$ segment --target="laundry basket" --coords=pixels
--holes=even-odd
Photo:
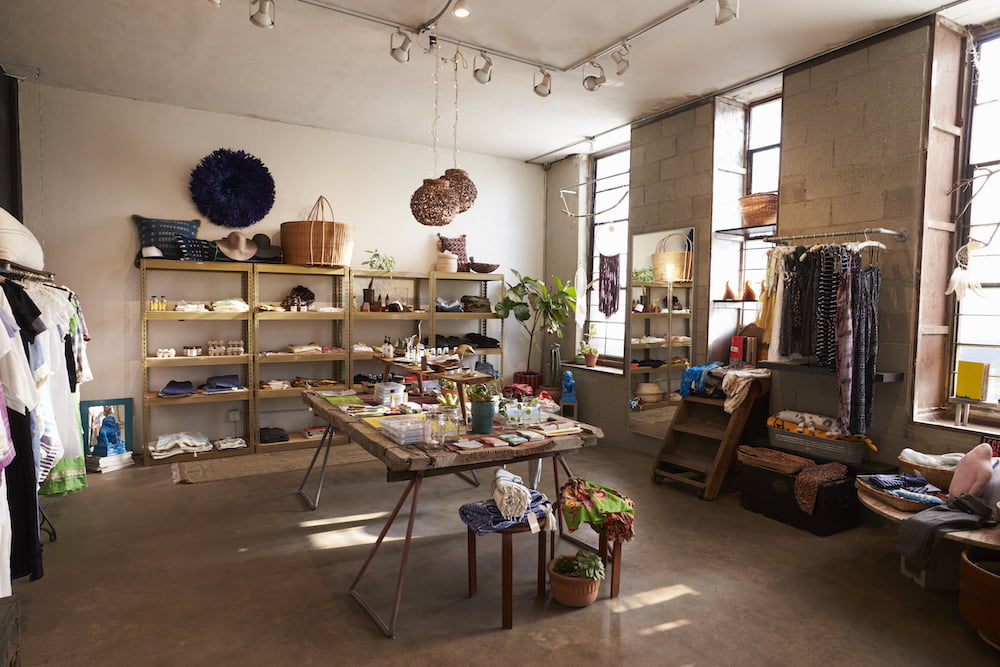
[[[654,274],[654,281],[663,282],[692,281],[692,241],[685,234],[671,233],[660,239],[652,256],[652,263]]]

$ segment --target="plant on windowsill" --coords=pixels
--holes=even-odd
[[[542,331],[562,337],[564,324],[574,311],[576,304],[576,291],[574,286],[568,283],[564,284],[558,277],[553,277],[555,288],[551,290],[540,280],[522,275],[515,270],[511,270],[518,282],[506,284],[506,293],[495,305],[494,310],[500,319],[505,319],[512,314],[528,334],[529,344],[526,362],[525,375],[541,375],[531,369],[530,361],[535,335]],[[537,387],[540,381],[531,386]]]
[[[605,579],[605,570],[603,562],[598,554],[585,550],[579,550],[575,556],[562,555],[549,562],[547,567],[552,593],[556,601],[566,606],[575,607],[587,606],[595,600],[599,590],[601,580]]]
[[[595,367],[598,359],[599,353],[598,349],[590,344],[590,340],[595,334],[594,324],[591,323],[587,333],[583,335],[583,337],[579,344],[579,354],[583,355],[587,367]]]

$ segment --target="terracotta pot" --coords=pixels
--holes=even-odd
[[[595,601],[600,587],[600,580],[566,576],[555,572],[553,568],[557,559],[553,559],[548,564],[547,569],[553,598],[562,605],[572,607],[584,607]]]
[[[1000,616],[997,612],[997,601],[1000,597],[1000,553],[990,550],[973,548],[963,552],[959,564],[959,609],[961,614],[972,626],[978,630],[981,637],[992,646],[1000,648]]]
[[[594,354],[584,353],[585,363],[587,367],[595,367],[597,363],[598,354]]]
[[[542,379],[541,373],[533,371],[515,372],[512,381],[517,384],[526,384],[532,387],[533,391],[537,393],[538,388],[540,387]]]

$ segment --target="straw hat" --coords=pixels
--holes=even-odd
[[[636,388],[635,392],[635,396],[643,399],[643,402],[648,403],[653,403],[658,402],[663,399],[664,392],[658,383],[639,383]]]
[[[256,254],[258,247],[255,241],[249,238],[241,232],[237,231],[233,231],[226,237],[217,241],[218,249],[227,257],[236,261],[245,261],[250,259]]]

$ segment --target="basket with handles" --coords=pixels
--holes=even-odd
[[[281,245],[285,263],[290,264],[321,266],[350,266],[354,247],[354,226],[334,220],[333,208],[324,196],[320,195],[307,217],[306,221],[289,221],[281,224]]]
[[[676,233],[670,233],[660,239],[652,256],[652,265],[654,273],[654,281],[663,282],[691,281],[693,276],[692,253],[692,241],[687,235]],[[672,243],[673,238],[679,240]],[[671,246],[678,249],[670,250]]]

